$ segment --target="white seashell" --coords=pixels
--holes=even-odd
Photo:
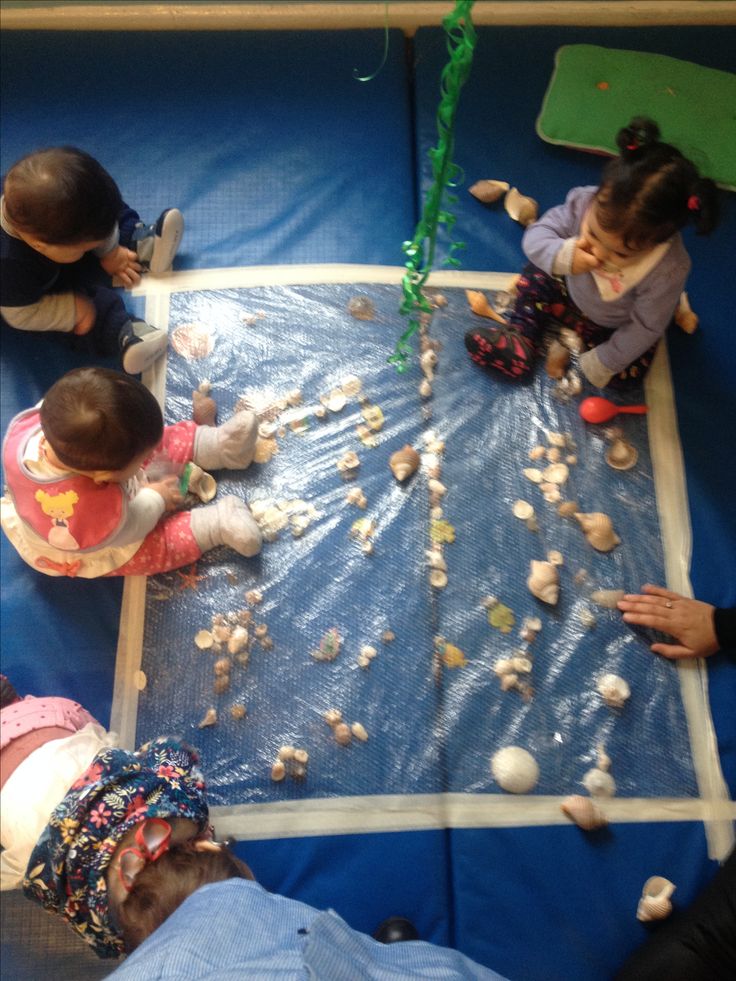
[[[476,182],[469,188],[469,192],[480,201],[484,203],[492,203],[498,200],[506,194],[510,186],[508,182],[489,179],[484,179]]]
[[[362,645],[360,652],[361,656],[362,656],[369,660],[369,661],[373,659],[377,656],[377,649],[370,645]]]
[[[566,435],[562,433],[552,431],[548,431],[545,435],[550,446],[553,446],[561,448],[565,447],[567,440]]]
[[[368,740],[368,734],[364,726],[359,722],[355,722],[350,726],[352,735],[357,739],[364,742]]]
[[[360,466],[360,460],[356,453],[352,451],[347,451],[338,461],[336,465],[338,469],[341,473],[348,473],[356,469]]]
[[[198,728],[204,728],[216,724],[217,720],[217,713],[215,708],[208,709],[203,718],[198,725]]]
[[[596,767],[587,771],[583,778],[582,782],[585,788],[591,796],[598,797],[614,797],[616,790],[616,785],[612,776],[607,772]]]
[[[437,352],[430,348],[429,348],[420,355],[420,367],[426,379],[431,382],[434,377],[434,369],[438,362],[438,357]]]
[[[233,630],[227,645],[229,653],[233,654],[237,654],[248,644],[248,629],[241,625],[236,625]]]
[[[585,628],[590,629],[594,628],[597,622],[596,618],[592,611],[587,608],[582,608],[578,613],[578,618],[580,622]]]
[[[522,656],[517,656],[511,659],[513,667],[513,670],[519,673],[530,673],[532,669],[532,663],[530,659]]]
[[[573,795],[566,798],[560,806],[562,811],[582,829],[588,831],[597,829],[604,826],[608,823],[604,814],[591,798],[580,795]]]
[[[339,389],[335,389],[326,396],[321,398],[322,403],[328,411],[336,413],[341,411],[345,407],[347,400],[345,393]]]
[[[370,659],[361,654],[356,659],[358,666],[363,669],[367,669],[370,665]]]
[[[367,499],[363,491],[360,487],[351,487],[346,496],[346,500],[347,502],[356,506],[361,509],[365,509],[367,505]]]
[[[542,482],[543,478],[542,473],[543,472],[536,468],[525,468],[521,471],[525,477],[534,483],[538,484]]]
[[[431,570],[429,577],[430,584],[435,588],[443,588],[447,586],[448,578],[446,572],[438,568],[435,568]]]
[[[612,673],[607,673],[600,677],[597,685],[597,689],[605,702],[609,707],[618,709],[622,708],[629,697],[631,693],[629,684],[624,679],[617,675]]]
[[[511,690],[518,687],[519,681],[517,673],[511,672],[501,676],[500,681],[500,686],[503,691]]]
[[[533,632],[538,633],[542,628],[542,622],[540,618],[536,617],[529,618],[525,618],[523,622],[523,628]]]
[[[556,566],[562,566],[564,563],[564,558],[561,552],[557,550],[550,550],[547,554],[547,561]]]
[[[340,710],[335,708],[333,708],[326,711],[323,716],[326,723],[332,727],[333,727],[342,721],[342,714]]]
[[[201,649],[208,649],[212,647],[214,642],[214,638],[212,634],[209,630],[203,629],[198,632],[195,636],[194,641],[197,647]]]
[[[271,770],[271,779],[275,782],[280,782],[286,777],[286,768],[284,764],[281,760],[276,760],[273,764]]]
[[[524,520],[531,518],[534,514],[534,509],[531,504],[523,500],[518,500],[514,502],[512,510],[515,517]]]
[[[297,748],[294,750],[293,757],[294,761],[298,764],[304,765],[308,763],[309,759],[309,755],[306,749],[301,748]]]
[[[608,465],[617,470],[627,470],[632,468],[636,463],[638,459],[638,449],[621,437],[614,439],[605,455],[605,459]]]
[[[545,483],[540,485],[540,489],[542,490],[545,500],[551,503],[556,503],[560,501],[561,497],[561,492],[558,485],[551,483]]]
[[[531,593],[539,599],[548,604],[555,605],[559,597],[559,575],[556,567],[549,562],[532,560],[530,564],[531,570],[526,583]]]
[[[589,543],[598,551],[607,552],[622,542],[614,530],[612,522],[609,516],[601,512],[584,513],[576,512],[575,516],[582,528]]]
[[[361,379],[354,375],[349,375],[341,382],[340,387],[341,390],[346,396],[351,397],[358,395],[362,388],[362,383]]]
[[[421,397],[425,399],[431,397],[432,393],[432,387],[431,383],[428,379],[424,378],[421,382],[418,387],[418,391]]]
[[[497,661],[493,668],[495,674],[500,677],[514,672],[514,668],[513,663],[513,659],[505,658]]]
[[[432,569],[439,569],[445,572],[447,571],[447,564],[440,550],[434,549],[430,549],[425,552],[427,558],[428,564]]]
[[[491,759],[490,763],[492,776],[501,788],[512,793],[526,793],[530,791],[536,786],[539,776],[539,767],[533,756],[526,750],[517,746],[508,746],[496,752]]]
[[[538,213],[538,204],[533,198],[522,195],[515,186],[507,192],[504,204],[505,209],[511,218],[525,226],[532,224],[537,219]]]
[[[294,746],[288,745],[284,745],[278,750],[277,758],[282,761],[288,761],[293,759],[296,751]]]
[[[407,443],[403,448],[394,452],[389,459],[389,466],[395,478],[400,481],[403,481],[413,474],[419,467],[421,459],[417,451]]]
[[[565,483],[569,475],[569,469],[566,464],[555,462],[546,467],[542,474],[543,480],[552,484],[561,485]]]
[[[645,882],[637,909],[637,919],[643,922],[665,918],[672,912],[672,905],[670,898],[677,887],[670,881],[662,876],[652,876]]]
[[[624,590],[609,589],[593,591],[590,596],[591,601],[602,607],[610,609],[617,609],[618,602],[622,599],[625,594]]]

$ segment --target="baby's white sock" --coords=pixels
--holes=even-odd
[[[245,502],[230,494],[216,503],[202,508],[196,508],[191,511],[191,531],[202,552],[206,552],[220,545],[227,545],[243,556],[250,557],[257,555],[261,551],[262,537],[258,525]]]
[[[199,427],[195,437],[193,458],[195,463],[207,471],[221,469],[243,469],[249,466],[253,459],[258,432],[258,422],[255,413],[244,409],[219,427]]]

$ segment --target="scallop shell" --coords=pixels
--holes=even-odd
[[[531,518],[534,514],[534,509],[531,504],[523,500],[518,500],[514,502],[512,510],[515,517],[524,520]]]
[[[297,764],[306,765],[309,760],[309,755],[307,750],[303,748],[295,748],[293,754],[293,759]]]
[[[626,680],[615,674],[608,673],[601,676],[598,681],[597,690],[600,694],[605,702],[609,707],[619,709],[623,707],[626,701],[630,696],[631,692],[630,687]]]
[[[617,603],[625,596],[625,591],[621,589],[606,589],[593,591],[590,596],[591,601],[602,607],[610,609],[617,609]]]
[[[226,657],[216,660],[213,666],[213,669],[216,676],[221,676],[229,674],[232,666],[230,659]]]
[[[546,604],[555,605],[559,597],[559,575],[557,569],[552,563],[545,561],[532,560],[530,564],[530,574],[527,580],[527,585],[531,593]]]
[[[207,357],[212,351],[214,347],[214,338],[212,330],[205,324],[198,322],[179,324],[170,334],[170,342],[173,349],[179,354],[188,360],[198,360]]]
[[[357,319],[362,320],[373,320],[375,315],[375,310],[373,302],[368,296],[362,295],[356,295],[349,300],[347,306],[348,312]]]
[[[617,470],[627,470],[632,468],[636,463],[638,459],[638,449],[621,437],[614,439],[605,455],[605,459],[608,465]]]
[[[490,764],[492,776],[498,785],[503,789],[511,793],[523,794],[529,792],[536,786],[539,776],[539,767],[533,756],[526,750],[517,746],[508,746],[496,752],[491,759]]]
[[[247,711],[245,706],[241,704],[234,704],[230,710],[230,714],[233,719],[237,721],[246,717]]]
[[[394,452],[389,459],[389,466],[395,478],[401,482],[408,478],[417,470],[421,462],[419,453],[407,443],[404,447]]]
[[[553,462],[542,472],[543,481],[557,485],[561,485],[565,483],[569,475],[569,468],[565,463]]]
[[[614,797],[616,790],[616,785],[614,779],[608,772],[595,767],[587,771],[583,778],[582,782],[585,788],[591,796],[598,797]]]
[[[343,390],[336,389],[327,394],[329,395],[321,397],[321,402],[327,410],[335,413],[340,412],[346,404],[347,398]]]
[[[537,445],[530,450],[528,455],[531,460],[538,460],[545,456],[546,452],[546,448],[541,445]]]
[[[536,221],[538,214],[538,203],[532,198],[521,194],[517,188],[513,187],[507,192],[504,204],[505,209],[511,218],[523,225],[527,226]]]
[[[582,528],[589,543],[597,550],[603,552],[608,552],[622,541],[614,531],[612,522],[609,516],[601,512],[582,513],[576,511],[575,516]]]
[[[579,509],[578,503],[574,501],[564,501],[557,507],[557,513],[563,517],[572,517]]]
[[[543,478],[542,471],[536,468],[524,468],[522,471],[523,475],[532,482],[538,484],[542,482]]]
[[[492,203],[498,200],[506,194],[510,186],[508,182],[490,179],[483,179],[474,183],[469,189],[469,193],[483,203]]]
[[[637,919],[643,922],[665,918],[672,912],[672,905],[670,898],[675,891],[676,887],[671,881],[662,876],[652,876],[645,882],[637,909]]]
[[[581,795],[573,795],[566,798],[560,806],[563,813],[571,819],[580,828],[587,831],[594,830],[604,826],[608,823],[604,814],[591,798]]]
[[[360,487],[351,487],[346,496],[346,500],[347,502],[356,506],[361,509],[365,509],[367,506],[367,499],[363,491]]]

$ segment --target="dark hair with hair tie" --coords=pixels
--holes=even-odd
[[[675,147],[660,140],[660,129],[654,121],[645,117],[636,117],[617,134],[616,141],[621,153],[605,166],[597,195],[598,219],[603,229],[617,234],[628,247],[641,248],[655,245],[666,240],[687,224],[693,224],[698,234],[709,234],[717,223],[718,212],[716,187],[712,180],[701,177],[696,166]]]

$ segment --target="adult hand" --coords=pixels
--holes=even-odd
[[[176,475],[172,474],[160,480],[148,483],[148,487],[160,494],[164,500],[165,504],[165,510],[170,511],[175,510],[177,506],[181,504],[183,499],[179,486],[179,479]]]
[[[656,643],[651,646],[651,650],[668,658],[705,657],[720,649],[714,626],[714,605],[686,597],[659,586],[648,584],[642,587],[642,594],[626,594],[618,604],[618,608],[623,611],[623,620],[630,624],[652,628],[670,635],[677,643]]]
[[[122,286],[129,288],[140,282],[141,277],[140,273],[142,268],[138,260],[137,253],[119,245],[106,255],[100,258],[100,263],[102,267],[111,277],[115,277]]]
[[[94,326],[96,318],[96,310],[91,300],[87,297],[81,294],[74,294],[75,314],[75,321],[73,333],[77,335],[84,335],[90,332]]]

